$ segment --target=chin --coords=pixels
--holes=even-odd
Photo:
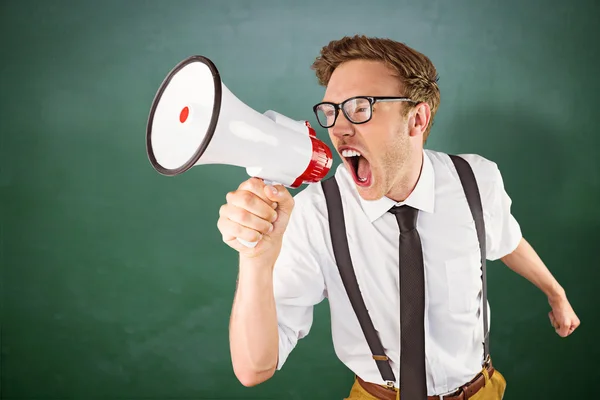
[[[375,184],[373,184],[367,187],[362,186],[355,184],[355,186],[358,192],[362,199],[369,201],[373,201],[378,200],[384,197],[385,193]]]

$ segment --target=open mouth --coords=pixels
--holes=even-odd
[[[366,158],[362,154],[355,150],[349,149],[344,149],[341,153],[345,160],[349,166],[354,180],[357,185],[362,187],[366,187],[370,185],[372,177],[371,171],[370,164]]]

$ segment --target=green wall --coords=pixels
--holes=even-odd
[[[348,393],[353,377],[335,357],[331,344],[327,303],[318,305],[312,333],[298,345],[281,372],[259,387],[245,388],[234,378],[229,356],[227,329],[236,276],[236,253],[222,243],[215,223],[226,194],[247,177],[243,168],[207,165],[171,179],[154,172],[145,153],[145,127],[151,101],[164,76],[179,60],[196,53],[213,59],[228,87],[244,102],[259,111],[274,109],[296,119],[315,121],[310,108],[324,93],[309,67],[321,47],[334,38],[359,33],[401,40],[427,54],[439,69],[442,103],[427,147],[448,152],[475,152],[497,161],[524,233],[565,288],[583,323],[573,336],[564,340],[554,333],[547,318],[548,302],[536,288],[497,262],[489,266],[489,295],[492,308],[492,350],[497,368],[508,378],[507,399],[579,398],[597,396],[598,322],[600,164],[597,122],[600,87],[600,6],[594,1],[342,1],[125,1],[5,0],[0,3],[0,63],[1,361],[1,395],[7,399],[243,399],[340,399]],[[330,143],[323,129],[318,136]]]

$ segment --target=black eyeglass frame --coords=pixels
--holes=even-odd
[[[403,102],[419,103],[407,97],[378,96],[355,96],[350,98],[349,98],[340,103],[326,102],[321,102],[313,106],[313,111],[319,124],[324,128],[330,128],[334,126],[339,115],[341,109],[347,120],[354,124],[358,125],[366,123],[372,119],[373,113],[373,105],[378,102],[405,101]],[[369,101],[370,109],[370,114],[368,119],[364,121],[358,122],[353,121],[348,115],[344,107],[345,104],[356,99],[366,99]],[[335,115],[332,123],[326,126],[322,124],[317,113],[317,108],[322,105],[330,105],[334,107]]]

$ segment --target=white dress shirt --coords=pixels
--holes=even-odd
[[[341,163],[334,172],[341,194],[351,257],[362,296],[395,374],[397,388],[399,384],[400,327],[399,318],[399,230],[395,216],[387,211],[396,204],[408,204],[420,210],[417,225],[423,248],[425,280],[425,335],[427,386],[428,396],[449,393],[472,379],[482,369],[483,349],[483,329],[481,307],[481,268],[479,244],[473,219],[454,165],[447,154],[424,149],[424,161],[420,177],[414,191],[403,203],[397,203],[387,197],[374,201],[365,201],[359,196],[349,172]],[[366,381],[385,384],[376,365],[341,280],[332,249],[326,205],[321,185],[315,184],[306,188],[295,196],[295,206],[283,240],[283,247],[274,269],[274,289],[279,329],[279,360],[277,369],[281,369],[297,342],[308,334],[312,324],[313,306],[325,298],[329,300],[333,341],[337,356],[352,371]],[[477,155],[461,155],[468,160],[477,178],[483,205],[487,247],[487,259],[496,260],[513,251],[521,239],[520,227],[510,211],[511,200],[505,191],[501,175],[495,163]]]

